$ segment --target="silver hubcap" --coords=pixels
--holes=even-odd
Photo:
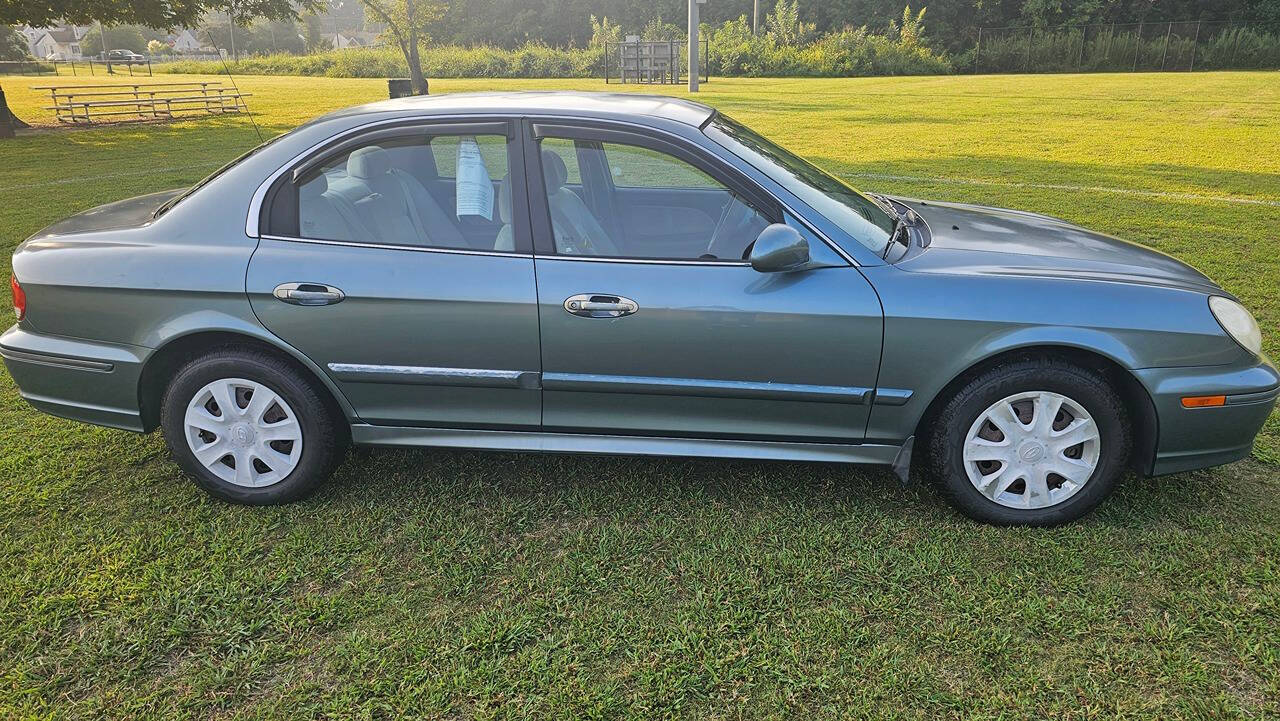
[[[196,393],[188,405],[185,416],[186,440],[198,461],[219,478],[238,486],[261,487],[281,481],[297,466],[302,450],[302,435],[297,416],[283,398],[266,386],[250,380],[231,378],[213,381]]]
[[[981,413],[968,431],[963,452],[964,465],[970,482],[987,498],[1004,506],[1023,509],[1040,509],[1062,503],[1077,493],[1089,480],[1097,466],[1101,448],[1099,431],[1093,419],[1081,405],[1059,393],[1035,391],[1012,395],[997,402]]]

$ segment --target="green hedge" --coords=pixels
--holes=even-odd
[[[781,45],[770,35],[752,35],[746,19],[726,23],[711,32],[709,43],[710,67],[712,73],[724,76],[746,76],[769,77],[804,76],[834,77],[880,75],[925,75],[951,73],[952,65],[948,58],[923,46],[906,43],[881,35],[870,34],[866,28],[848,29],[824,35],[809,43],[798,45]]]
[[[1177,24],[1172,32],[1163,24],[1154,25],[1141,36],[1131,31],[1091,30],[1087,33],[1079,29],[1046,33],[1031,33],[1025,29],[984,36],[980,48],[972,49],[954,58],[956,67],[968,71],[997,73],[1008,72],[1073,72],[1179,70],[1254,69],[1280,67],[1280,34],[1241,28],[1227,28],[1195,37],[1191,32],[1195,23]]]
[[[422,66],[429,77],[448,78],[559,78],[590,77],[602,72],[602,50],[559,49],[540,44],[531,43],[513,50],[487,46],[468,47],[436,46],[423,49]],[[302,56],[283,54],[250,57],[228,64],[234,74],[292,75],[370,78],[403,77],[408,75],[406,62],[398,49],[386,47],[370,49],[347,49]],[[226,72],[221,61],[181,61],[158,66],[158,72],[205,74]]]
[[[710,73],[720,76],[834,76],[942,74],[952,72],[950,60],[928,48],[869,33],[865,28],[831,33],[801,45],[782,45],[768,35],[752,36],[744,18],[707,31]],[[511,50],[488,46],[434,46],[423,49],[422,66],[430,78],[570,78],[603,77],[604,49],[554,48],[534,42]],[[407,65],[398,49],[386,47],[373,49],[347,49],[302,56],[282,54],[251,57],[229,64],[233,73],[343,77],[406,77]],[[157,66],[158,72],[204,74],[226,72],[221,61],[180,61]]]

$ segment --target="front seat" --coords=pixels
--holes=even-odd
[[[404,171],[392,167],[388,151],[378,146],[366,146],[351,153],[347,162],[347,175],[361,186],[356,194],[364,196],[352,201],[358,215],[378,242],[394,244],[463,248],[469,247],[458,229],[418,180]]]
[[[563,158],[549,149],[543,149],[541,155],[551,217],[558,252],[562,254],[612,256],[620,255],[619,251],[604,229],[579,196],[565,185],[567,178],[567,168]]]

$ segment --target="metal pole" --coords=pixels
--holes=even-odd
[[[1030,72],[1030,65],[1034,32],[1034,27],[1029,29],[1027,49],[1024,65],[1024,72]]]
[[[1161,71],[1165,70],[1168,48],[1171,35],[1171,30],[1172,22],[1169,22],[1167,27],[1166,38],[1162,54]]]
[[[1194,73],[1195,60],[1198,47],[1198,38],[1200,33],[1201,21],[1197,21],[1195,36],[1193,43],[1193,51],[1189,71]]]
[[[983,28],[979,27],[976,47],[975,51],[974,72],[975,74],[979,72],[980,66],[980,57],[982,34]]]
[[[709,38],[702,41],[703,61],[702,66],[704,73],[705,82],[710,82],[709,42]]]
[[[1082,34],[1079,58],[1078,61],[1078,71],[1083,71],[1083,63],[1084,59],[1088,28],[1087,24],[1082,26]]]
[[[759,20],[759,0],[754,0],[753,7],[752,31],[753,35],[758,34]]]
[[[699,44],[698,40],[699,34],[699,0],[688,0],[689,5],[688,20],[688,55],[689,83],[688,88],[690,93],[695,93],[699,91]]]
[[[1143,22],[1140,21],[1135,44],[1135,54],[1133,68],[1133,72],[1137,71],[1139,59],[1139,54],[1142,40]]]

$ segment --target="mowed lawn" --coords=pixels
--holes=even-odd
[[[1081,523],[1053,530],[994,529],[961,519],[919,483],[903,489],[888,472],[831,465],[402,451],[354,451],[318,497],[284,508],[244,509],[209,500],[182,477],[159,438],[93,428],[40,415],[25,406],[8,374],[0,373],[0,717],[391,718],[406,715],[452,718],[840,718],[1260,718],[1280,715],[1280,420],[1273,416],[1251,459],[1224,468],[1155,479],[1129,478],[1103,508]],[[1244,299],[1261,321],[1270,355],[1280,350],[1280,73],[1257,73],[712,81],[699,96],[869,190],[1042,211],[1147,244],[1191,262]],[[0,272],[8,275],[10,251],[27,235],[64,215],[107,201],[191,183],[258,142],[247,117],[228,117],[95,129],[48,130],[0,143]],[[241,76],[264,137],[278,134],[324,111],[384,96],[384,81]],[[14,111],[33,122],[51,124],[38,78],[0,77]],[[606,87],[593,81],[435,81],[432,90]]]

